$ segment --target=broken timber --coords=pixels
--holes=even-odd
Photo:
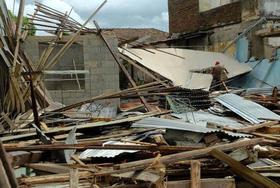
[[[230,166],[234,172],[242,177],[249,182],[256,186],[260,188],[279,188],[280,186],[280,185],[266,177],[261,175],[253,170],[243,165],[237,161],[228,156],[228,155],[217,149],[213,149],[210,153],[212,156],[224,162]]]

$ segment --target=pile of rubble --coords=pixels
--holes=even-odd
[[[35,13],[31,16],[29,25],[41,26],[44,31],[51,32],[57,36],[56,40],[50,42],[35,68],[20,46],[26,36],[27,26],[21,32],[23,5],[20,6],[16,31],[12,31],[11,22],[4,1],[1,1],[1,23],[4,29],[1,38],[2,47],[0,51],[2,59],[0,63],[1,69],[1,140],[0,154],[2,165],[0,165],[0,187],[98,187],[115,188],[174,187],[178,188],[221,187],[229,188],[240,187],[261,187],[274,188],[279,187],[280,157],[279,141],[280,129],[280,115],[279,117],[280,94],[277,88],[237,90],[225,87],[225,91],[211,91],[211,75],[202,73],[208,65],[201,66],[197,64],[184,70],[185,65],[170,69],[168,63],[160,67],[156,64],[167,57],[173,65],[180,64],[185,60],[190,61],[194,58],[210,57],[207,52],[199,52],[196,57],[193,51],[182,50],[179,55],[168,49],[147,48],[143,45],[133,48],[120,47],[118,55],[114,53],[96,22],[96,30],[85,27],[106,1],[94,12],[84,24],[80,24],[66,14],[61,13],[37,2]],[[111,93],[106,93],[73,104],[60,107],[43,92],[45,87],[42,81],[42,71],[50,68],[56,64],[63,54],[80,35],[81,34],[94,33],[100,36],[118,65],[129,81],[131,87],[126,89]],[[228,63],[229,78],[251,71],[247,66],[238,64],[222,54],[216,53],[214,57]],[[138,86],[120,58],[155,81]],[[54,55],[53,49],[66,32],[71,34],[71,39]],[[117,99],[120,103],[119,108],[108,107],[102,100]],[[187,83],[186,76],[192,76]],[[136,54],[141,55],[137,60]]]

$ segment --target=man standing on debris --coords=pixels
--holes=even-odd
[[[216,61],[215,66],[212,68],[211,73],[213,75],[213,79],[212,86],[219,85],[217,84],[222,84],[226,87],[224,83],[224,80],[228,79],[227,78],[227,74],[229,73],[225,67],[221,65],[219,61]],[[220,87],[217,87],[217,89],[220,89]]]

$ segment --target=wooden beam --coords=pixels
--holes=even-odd
[[[25,5],[25,0],[20,0],[19,10],[17,18],[17,21],[15,34],[16,38],[16,47],[14,53],[13,67],[13,71],[15,71],[15,67],[17,60],[17,59],[19,52],[20,42],[21,32],[23,21],[23,17]]]
[[[47,70],[43,72],[45,73],[43,74],[54,75],[64,75],[79,74],[89,74],[89,70],[67,70],[59,71],[51,70]]]
[[[210,147],[202,149],[198,149],[193,151],[188,151],[175,154],[167,155],[160,158],[159,161],[163,164],[170,164],[181,161],[188,160],[192,158],[194,158],[208,156],[210,151],[214,149],[220,149],[224,151],[228,151],[233,150],[237,148],[250,146],[259,144],[265,141],[263,140],[265,139],[253,139],[251,140],[244,140],[231,143],[227,144],[223,144]],[[143,159],[145,160],[141,160],[122,164],[116,165],[115,164],[115,169],[120,169],[117,171],[123,172],[128,171],[132,169],[140,169],[138,170],[144,169],[154,162],[154,159]],[[104,174],[113,173],[111,172],[105,172],[107,173],[102,173]]]
[[[237,132],[241,132],[245,133],[245,132],[249,133],[257,130],[262,128],[269,127],[279,124],[279,121],[271,121],[267,122],[260,124],[255,125],[242,128],[236,129]]]
[[[238,175],[242,177],[249,182],[254,185],[260,188],[279,188],[280,186],[280,185],[268,178],[245,166],[232,158],[223,152],[217,149],[213,149],[209,154],[216,158],[230,166],[234,172]]]
[[[94,21],[94,23],[96,27],[101,38],[104,42],[111,54],[115,61],[121,69],[125,75],[126,76],[133,87],[137,87],[136,83],[135,82],[127,70],[125,66],[121,63],[116,55],[111,48],[109,44],[102,33],[102,31],[96,21]],[[145,98],[138,92],[137,92],[139,96],[141,101],[144,105],[147,111],[152,111],[151,107],[150,106],[147,102]]]
[[[103,142],[97,141],[95,141],[91,143],[71,144],[52,144],[48,145],[48,144],[41,145],[21,146],[7,146],[5,147],[7,151],[24,151],[28,153],[27,151],[54,151],[73,149],[78,149],[82,150],[87,149],[93,149],[114,150],[146,150],[152,151],[173,152],[178,152],[194,150],[203,148],[204,147],[197,146],[191,147],[193,146],[167,146],[147,145],[139,145],[139,143],[137,143],[138,145],[133,144],[133,143],[129,145],[103,145]]]
[[[4,169],[5,169],[9,182],[12,188],[17,188],[19,187],[17,181],[16,176],[15,178],[14,170],[11,165],[9,161],[8,162],[8,158],[5,148],[3,146],[1,139],[0,141],[0,157],[2,161]]]
[[[69,182],[70,180],[70,173],[65,173],[61,174],[57,174],[51,175],[40,176],[26,177],[19,179],[20,184],[30,185],[41,184],[51,183],[64,182]],[[78,172],[79,179],[86,179],[94,177],[92,176],[94,175],[90,172]]]
[[[96,127],[111,126],[113,125],[125,123],[137,121],[145,118],[155,116],[162,115],[170,113],[170,111],[165,111],[167,112],[152,112],[148,113],[138,116],[121,119],[108,122],[104,122],[90,123],[78,125],[63,127],[57,127],[49,130],[48,132],[44,131],[42,132],[44,133],[48,135],[48,134],[52,134],[60,132],[67,132],[71,131],[74,127],[77,127],[77,130],[84,129],[92,128]],[[2,141],[4,142],[14,140],[12,141],[18,140],[24,138],[32,137],[36,136],[36,133],[34,132],[32,133],[28,133],[16,135],[6,136],[1,138]]]
[[[78,73],[75,73],[75,75],[77,83],[79,90],[81,90],[81,87],[78,75]],[[74,57],[72,60],[75,71],[76,72],[77,71],[76,67],[76,63]]]
[[[150,83],[135,87],[127,89],[120,91],[118,91],[111,93],[102,94],[98,96],[94,97],[90,99],[79,102],[76,103],[68,106],[64,107],[51,111],[52,112],[61,112],[65,111],[81,106],[85,104],[94,102],[95,101],[108,98],[113,96],[125,94],[125,93],[134,91],[149,87],[155,86],[159,84],[159,82],[154,82]]]
[[[70,172],[70,183],[69,188],[78,188],[79,186],[79,173],[78,169],[72,169],[71,167]]]
[[[72,35],[71,39],[67,41],[67,42],[59,51],[50,61],[49,64],[44,68],[48,69],[52,68],[58,61],[69,48],[79,36],[81,32],[92,19],[99,11],[107,2],[107,0],[104,0],[104,1],[91,15],[77,31],[77,32]]]
[[[1,159],[0,161],[0,187],[3,188],[11,188],[11,186],[8,179],[6,172],[6,171],[3,166]]]
[[[201,166],[200,161],[191,161],[191,188],[201,188],[201,184],[200,180],[201,174],[201,168],[200,168]]]
[[[68,173],[70,169],[68,166],[65,166],[52,163],[28,163],[24,166],[32,169],[34,169],[36,171],[48,172],[49,173],[59,174]]]
[[[235,180],[233,179],[225,179],[227,178],[219,179],[212,178],[210,179],[201,179],[201,188],[236,188]],[[168,181],[167,184],[167,188],[191,188],[191,182],[187,180],[188,181]]]

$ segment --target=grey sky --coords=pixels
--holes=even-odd
[[[116,27],[146,28],[156,28],[161,30],[168,31],[168,9],[167,0],[108,0],[107,4],[106,4],[95,18],[98,22],[101,27],[111,28]],[[71,16],[81,22],[87,19],[88,16],[95,10],[97,6],[103,2],[103,0],[38,0],[41,2],[58,10],[63,11],[69,11],[73,6],[73,10]],[[34,0],[26,0],[26,7],[25,14],[28,13],[32,14],[34,7]],[[6,0],[7,5],[9,9],[12,9],[14,0]],[[18,0],[16,0],[16,6],[15,13],[18,9]]]

